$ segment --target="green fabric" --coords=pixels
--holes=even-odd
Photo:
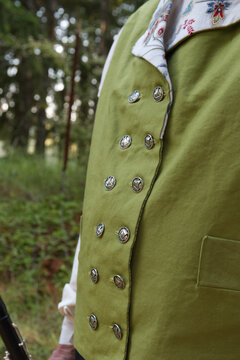
[[[205,236],[203,239],[201,254],[200,258],[199,269],[197,284],[199,286],[215,287],[225,289],[240,291],[239,283],[240,265],[240,241],[226,239],[209,236]]]
[[[131,55],[131,48],[143,32],[158,2],[150,0],[132,16],[123,30],[104,84],[99,102],[94,129],[86,184],[81,233],[82,244],[80,253],[74,343],[79,353],[87,360],[193,360],[238,360],[240,352],[240,272],[240,192],[239,188],[240,120],[239,94],[240,72],[239,56],[240,42],[239,23],[227,28],[199,33],[184,41],[168,55],[168,63],[174,91],[174,102],[163,141],[159,139],[170,100],[168,83],[158,70],[143,59]],[[117,233],[121,226],[127,226],[131,232],[130,240],[125,244],[118,242]],[[135,194],[131,187],[132,178],[141,176],[144,181],[143,191]],[[163,86],[166,96],[162,102],[154,102],[152,95],[155,86]],[[132,136],[132,145],[126,150],[120,149],[119,144],[122,136],[127,134]],[[104,190],[104,180],[111,175],[117,178],[116,187],[110,191]],[[121,275],[127,284],[124,290],[120,290],[112,283],[115,274]],[[155,147],[148,151],[144,145],[144,136],[149,133],[155,137]],[[128,96],[136,89],[143,95],[138,103],[128,104]],[[123,330],[123,340],[116,340],[111,327],[117,322]],[[89,327],[88,316],[93,313],[98,317],[99,325],[95,332]],[[98,268],[100,278],[98,284],[93,284],[90,278],[91,268]],[[97,224],[102,222],[106,225],[102,238],[97,238],[95,234]]]

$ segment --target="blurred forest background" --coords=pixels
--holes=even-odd
[[[69,280],[74,252],[77,242],[87,161],[97,100],[97,95],[103,66],[114,36],[130,16],[145,0],[0,0],[0,197],[0,292],[8,307],[13,321],[17,323],[28,343],[33,358],[40,360],[48,359],[53,349],[57,346],[62,318],[57,311],[57,304],[60,300],[62,287]],[[69,160],[63,174],[64,152],[68,117],[71,124],[69,147]],[[4,347],[0,340],[0,359],[4,354]],[[75,96],[71,105],[71,94],[74,85]],[[69,118],[69,107],[73,111]]]

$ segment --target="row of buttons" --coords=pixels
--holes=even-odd
[[[121,227],[117,234],[118,236],[118,238],[121,243],[127,243],[130,237],[130,230],[126,227]],[[99,223],[96,229],[96,235],[98,238],[102,237],[103,234],[105,230],[105,225],[103,223]]]
[[[118,238],[121,243],[125,243],[129,240],[130,236],[130,230],[126,227],[122,227],[118,232]],[[116,287],[121,290],[125,289],[126,284],[124,280],[120,275],[116,275],[113,277],[113,281]],[[114,324],[112,327],[113,332],[115,336],[118,340],[121,340],[123,335],[121,328],[118,324]],[[92,330],[96,330],[98,327],[98,320],[96,316],[97,315],[91,314],[89,317],[89,324],[92,329]],[[96,268],[92,268],[90,274],[91,281],[95,284],[97,284],[99,280],[99,273],[97,269]],[[105,230],[105,226],[102,222],[97,226],[96,231],[96,235],[98,238],[102,236]]]
[[[139,177],[137,177],[133,179],[132,184],[132,188],[134,192],[138,193],[142,191],[143,187],[144,184],[142,179]],[[104,185],[105,189],[108,191],[112,190],[116,185],[116,178],[114,176],[110,176],[105,180]]]
[[[113,277],[113,281],[117,288],[121,289],[122,291],[125,287],[125,282],[123,278],[119,275],[116,275]],[[97,269],[96,268],[92,268],[90,274],[91,279],[94,284],[97,284],[99,280],[99,273]]]
[[[98,320],[96,316],[97,315],[91,314],[89,318],[89,322],[90,326],[93,330],[96,330],[98,327]],[[113,332],[117,339],[120,340],[122,339],[122,332],[121,328],[118,324],[114,324],[112,327]]]
[[[120,148],[124,150],[130,147],[132,143],[132,139],[130,135],[124,135],[121,140],[120,143]],[[154,146],[154,137],[150,134],[146,134],[144,142],[145,142],[145,146],[147,150],[151,150]]]
[[[120,228],[117,234],[119,241],[123,244],[127,243],[130,238],[130,230],[125,226]],[[133,191],[137,193],[142,191],[144,185],[143,180],[139,177],[135,177],[132,182],[132,187]],[[156,102],[162,101],[165,95],[164,91],[162,87],[159,86],[154,89],[153,93],[153,97]],[[104,183],[105,189],[108,191],[112,190],[116,185],[117,182],[115,176],[109,176]],[[130,147],[132,143],[132,139],[130,135],[124,135],[120,142],[120,148],[124,150]],[[113,278],[113,282],[117,288],[123,290],[126,286],[124,279],[119,275],[115,275]],[[151,150],[154,146],[154,137],[150,134],[145,135],[145,146],[147,150]],[[115,336],[118,340],[121,340],[123,335],[121,328],[116,322],[112,327],[113,332]],[[140,100],[141,94],[137,89],[129,96],[128,103],[134,103]],[[92,329],[95,330],[98,328],[98,320],[95,314],[91,314],[89,317],[89,324]],[[95,284],[97,284],[99,280],[99,273],[96,268],[92,268],[90,274],[91,281]],[[100,238],[103,236],[105,229],[105,225],[101,223],[97,225],[96,232],[96,237]]]
[[[164,89],[160,86],[159,86],[155,88],[153,92],[153,99],[157,102],[159,102],[163,100],[165,96],[165,94]],[[136,90],[129,96],[128,102],[129,100],[129,103],[134,103],[140,100],[141,99],[141,95],[140,91]]]

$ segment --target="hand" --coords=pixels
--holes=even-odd
[[[74,360],[75,358],[75,350],[73,346],[71,345],[67,345],[59,344],[56,350],[54,350],[49,360]]]

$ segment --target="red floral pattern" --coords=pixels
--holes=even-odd
[[[195,21],[194,19],[189,19],[191,20],[186,19],[188,20],[185,20],[183,27],[183,29],[187,29],[188,34],[191,35],[194,31],[194,29],[192,25]]]
[[[154,14],[152,19],[149,25],[148,31],[143,41],[144,44],[147,45],[151,39],[155,39],[155,40],[162,37],[164,33],[169,13],[172,7],[172,0],[165,0],[167,1],[163,1],[162,7],[161,5]],[[161,26],[159,30],[155,33],[155,30],[160,26]]]
[[[207,13],[213,14],[212,15],[212,21],[214,25],[224,18],[225,10],[226,10],[230,7],[231,3],[225,0],[217,0],[213,1],[208,1],[208,8]]]

